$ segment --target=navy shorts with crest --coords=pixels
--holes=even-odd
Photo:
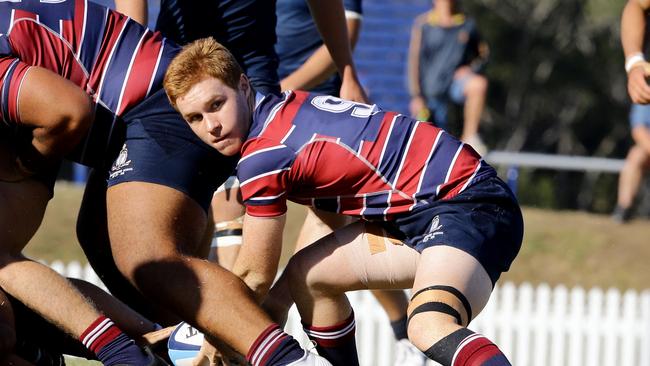
[[[507,271],[520,249],[523,236],[523,218],[515,196],[504,182],[497,177],[491,177],[469,187],[458,195],[448,200],[431,201],[430,205],[421,208],[384,224],[387,231],[401,239],[420,253],[431,246],[446,245],[465,251],[480,262],[489,275],[494,285],[502,273]]]

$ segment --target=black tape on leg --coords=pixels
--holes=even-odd
[[[475,333],[465,328],[461,328],[445,337],[436,343],[424,352],[427,357],[443,365],[451,365],[456,351],[461,342]]]
[[[422,293],[426,291],[433,290],[439,290],[448,292],[452,294],[459,299],[464,307],[468,317],[468,324],[472,319],[472,311],[471,306],[469,302],[465,296],[457,289],[451,286],[436,285],[434,286],[427,287],[418,291],[411,297],[411,301],[417,296]],[[458,323],[461,324],[461,322]]]
[[[459,312],[449,305],[441,302],[427,302],[429,303],[424,303],[414,309],[409,315],[407,320],[407,324],[410,323],[411,318],[415,315],[419,313],[426,312],[437,312],[446,314],[454,317],[459,325],[462,324],[461,316]]]

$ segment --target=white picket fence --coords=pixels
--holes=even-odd
[[[650,366],[650,291],[637,292],[629,290],[623,293],[615,289],[604,290],[597,288],[586,290],[578,287],[570,289],[563,286],[552,288],[544,284],[534,287],[529,284],[515,285],[511,283],[506,283],[496,288],[486,308],[471,324],[470,328],[485,335],[495,341],[515,366]],[[394,354],[394,340],[386,315],[369,292],[362,291],[349,294],[356,315],[358,352],[362,366],[384,366],[392,365]],[[50,267],[69,277],[79,278],[103,286],[91,268],[75,262],[65,265],[60,262],[53,262]],[[294,307],[290,314],[287,330],[302,342],[307,343]]]

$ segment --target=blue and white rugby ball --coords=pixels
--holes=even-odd
[[[184,322],[182,322],[177,326],[168,339],[168,353],[172,363],[176,366],[191,366],[192,361],[198,353],[204,340],[204,335],[195,328]]]

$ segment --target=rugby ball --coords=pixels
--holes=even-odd
[[[175,366],[192,366],[192,361],[197,355],[200,349],[204,339],[204,335],[194,327],[182,321],[173,331],[168,340],[168,352],[170,359]]]

